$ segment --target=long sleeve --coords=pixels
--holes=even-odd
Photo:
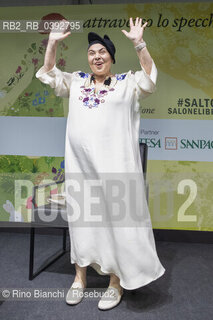
[[[136,86],[136,90],[138,94],[139,98],[145,98],[155,91],[156,90],[157,74],[157,69],[155,64],[153,60],[152,61],[152,67],[150,75],[148,75],[142,65],[140,64],[141,65],[141,69],[140,71],[136,71],[133,75],[135,82]]]
[[[50,85],[51,88],[54,88],[54,91],[56,95],[57,96],[69,98],[70,87],[72,79],[73,73],[64,72],[59,69],[58,69],[55,64],[52,69],[47,72],[44,71],[44,66],[41,67],[37,72],[35,76],[42,82],[46,84]]]

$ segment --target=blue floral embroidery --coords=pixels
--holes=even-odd
[[[80,77],[84,78],[88,78],[89,77],[89,73],[79,72],[78,75],[79,73]]]
[[[116,74],[116,78],[117,80],[121,80],[125,79],[126,75],[127,74]]]

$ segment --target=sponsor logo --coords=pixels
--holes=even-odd
[[[181,139],[178,147],[178,138],[176,137],[165,137],[165,150],[171,150],[186,149],[202,149],[200,150],[207,149],[213,149],[213,140],[197,139],[199,140],[187,139]],[[161,139],[151,138],[140,138],[140,142],[145,143],[146,143],[149,148],[154,148],[161,149]]]
[[[213,141],[211,140],[207,140],[203,139],[197,140],[181,139],[180,144],[180,148],[183,149],[213,149]]]
[[[144,143],[147,144],[148,147],[153,148],[161,148],[161,141],[160,139],[152,138],[140,138],[140,143]]]
[[[178,144],[177,137],[165,137],[165,150],[177,150],[178,146]]]

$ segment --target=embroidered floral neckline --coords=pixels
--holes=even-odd
[[[85,80],[84,85],[80,86],[82,95],[79,98],[79,100],[82,100],[84,106],[91,108],[95,107],[99,107],[100,103],[104,103],[105,101],[104,97],[105,98],[108,94],[110,92],[114,91],[115,89],[114,87],[118,80],[124,80],[126,76],[126,74],[116,74],[113,76],[111,76],[111,81],[110,85],[107,85],[103,84],[100,89],[96,92],[95,91],[95,84],[93,80],[91,80],[92,74],[82,72],[78,72],[78,74],[81,78],[85,78]]]

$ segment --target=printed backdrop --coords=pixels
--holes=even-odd
[[[90,30],[101,34],[109,34],[116,46],[116,63],[112,68],[112,73],[122,73],[131,70],[135,71],[140,69],[138,58],[132,44],[122,33],[121,29],[129,30],[128,22],[130,17],[140,16],[149,22],[143,36],[158,69],[157,91],[146,99],[141,101],[141,119],[140,140],[149,145],[147,182],[149,191],[149,207],[154,228],[196,230],[213,230],[213,203],[212,199],[213,179],[213,141],[212,137],[213,99],[212,85],[213,81],[212,65],[213,41],[213,4],[209,2],[198,3],[177,3],[98,5],[1,8],[0,20],[39,20],[44,16],[51,13],[60,13],[68,20],[80,20],[83,24],[82,32],[74,32],[58,45],[57,58],[57,66],[62,70],[69,72],[80,70],[86,72],[90,72],[87,61],[87,35]],[[68,109],[68,100],[55,96],[52,89],[35,78],[35,73],[43,64],[48,36],[37,32],[1,32],[0,87],[0,217],[0,221],[12,221],[17,217],[26,222],[30,220],[31,206],[31,192],[24,192],[22,207],[15,205],[15,189],[14,182],[16,178],[27,179],[36,185],[45,178],[57,181],[64,179],[64,139],[66,120]],[[53,193],[60,190],[52,189]]]

